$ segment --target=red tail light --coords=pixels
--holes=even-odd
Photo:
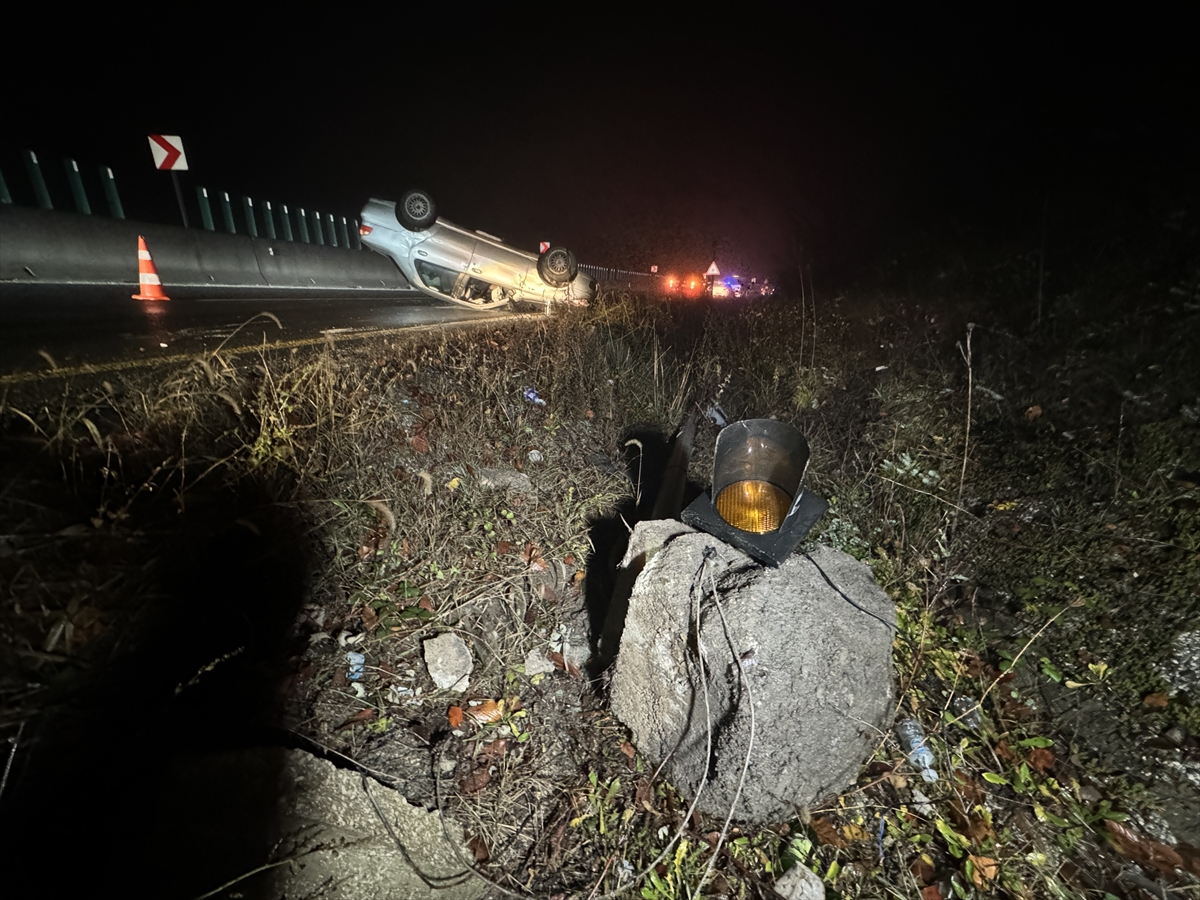
[[[359,228],[359,232],[360,236],[368,236],[373,230],[371,226],[363,224]]]

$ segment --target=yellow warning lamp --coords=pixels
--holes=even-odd
[[[752,419],[731,423],[718,434],[714,455],[712,501],[705,494],[691,504],[681,517],[685,523],[701,529],[741,549],[760,561],[777,566],[791,553],[827,508],[825,501],[803,488],[802,484],[811,454],[804,436],[793,426],[771,419]]]

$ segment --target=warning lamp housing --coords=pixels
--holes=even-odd
[[[713,535],[745,552],[760,562],[773,566],[779,566],[795,548],[829,507],[824,500],[802,487],[810,456],[809,447],[803,435],[792,426],[772,419],[750,419],[729,424],[718,435],[714,456],[712,495],[701,495],[681,515],[685,523]]]

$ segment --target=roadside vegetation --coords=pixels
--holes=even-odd
[[[229,742],[270,740],[311,749],[463,824],[473,865],[508,896],[686,896],[769,897],[780,873],[805,865],[838,897],[1182,897],[1200,888],[1200,646],[1200,271],[1157,284],[1086,281],[1035,310],[1028,266],[1014,260],[969,291],[952,280],[927,289],[707,304],[616,294],[552,317],[348,341],[299,350],[220,350],[173,369],[6,383],[3,387],[0,540],[3,735],[17,745],[15,773],[36,781],[41,750],[95,725],[103,699],[107,739],[153,756],[160,727],[208,741],[190,715]],[[736,829],[712,860],[722,822],[685,816],[689,804],[644,761],[606,708],[603,675],[588,671],[586,646],[624,528],[653,504],[657,433],[665,442],[690,412],[717,403],[734,419],[773,416],[798,425],[812,445],[810,484],[831,506],[811,537],[867,561],[898,608],[897,715],[921,720],[936,756],[939,781],[925,784],[889,734],[844,792],[771,827]],[[422,640],[448,632],[463,638],[475,657],[467,693],[438,689],[424,668]],[[701,418],[690,476],[706,486],[716,430]],[[46,789],[42,802],[70,804],[70,792]]]

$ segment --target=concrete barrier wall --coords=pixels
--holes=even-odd
[[[137,238],[144,235],[164,286],[201,286],[407,289],[409,285],[392,260],[376,253],[168,226],[6,205],[0,205],[0,282],[63,284],[88,283],[136,285],[138,281]]]

